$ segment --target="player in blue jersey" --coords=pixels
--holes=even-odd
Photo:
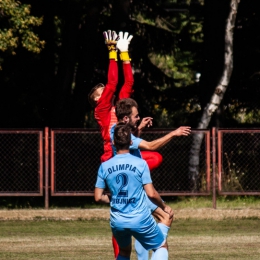
[[[152,182],[149,169],[147,163],[142,159],[132,155],[129,152],[129,147],[131,143],[131,131],[129,125],[120,122],[114,129],[114,144],[117,151],[117,155],[105,162],[101,164],[98,173],[97,181],[95,187],[95,199],[97,202],[110,203],[111,208],[110,213],[110,223],[113,234],[119,245],[120,251],[117,260],[125,260],[130,259],[131,249],[131,237],[134,236],[141,244],[145,249],[154,251],[152,260],[164,260],[168,259],[168,252],[166,244],[165,229],[169,228],[164,225],[157,224],[152,216],[147,206],[147,196],[155,204],[172,217],[173,217],[173,210],[163,202],[158,193],[154,188]],[[108,196],[104,194],[104,190],[107,186],[111,194],[111,202]]]
[[[131,136],[132,143],[130,147],[130,153],[138,157],[142,158],[140,151],[140,149],[150,151],[154,151],[162,147],[168,143],[171,139],[177,136],[188,136],[191,132],[191,128],[188,126],[182,126],[160,138],[156,139],[152,141],[147,141],[139,137],[144,126],[141,123],[138,127],[138,122],[140,121],[140,117],[138,111],[138,106],[135,100],[129,98],[118,100],[115,109],[118,122],[127,123],[131,128],[133,133]],[[160,223],[164,224],[170,228],[172,222],[169,220],[167,215],[159,208],[148,200],[147,199],[147,204],[153,216],[157,218]],[[135,245],[136,251],[139,259],[148,260],[148,252],[145,252],[139,242],[136,239]],[[110,137],[112,142],[114,134],[115,125],[111,127]],[[152,117],[148,123],[147,121],[147,126],[152,126]],[[116,150],[114,146],[113,148],[114,154],[116,154]],[[167,237],[168,232],[166,232],[164,237]]]
[[[188,136],[191,132],[191,127],[187,126],[182,126],[175,130],[167,134],[160,138],[156,139],[152,141],[147,141],[139,137],[143,128],[139,128],[138,123],[140,120],[140,118],[136,101],[130,98],[126,98],[118,101],[115,108],[116,110],[116,115],[119,122],[128,123],[132,129],[132,134],[133,132],[132,139],[133,144],[130,147],[130,153],[141,158],[140,149],[143,150],[153,151],[157,150],[165,145],[173,138],[177,136]],[[113,139],[113,131],[114,125],[111,130],[110,134],[111,142]],[[115,154],[115,147],[114,152]]]

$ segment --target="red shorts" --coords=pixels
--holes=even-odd
[[[156,168],[159,167],[163,160],[163,158],[161,154],[157,152],[151,151],[141,151],[142,158],[146,161],[150,170],[151,171]]]

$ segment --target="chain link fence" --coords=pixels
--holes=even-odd
[[[51,165],[53,165],[51,175],[52,196],[93,195],[93,191],[95,185],[98,168],[100,164],[100,156],[103,150],[101,137],[99,131],[71,131],[53,130],[51,134],[51,139],[52,147],[51,152],[52,156]],[[193,135],[197,134],[194,130],[192,135],[185,137],[177,137],[172,140],[159,151],[163,157],[163,163],[156,169],[152,173],[152,177],[155,188],[162,194],[167,195],[173,195],[180,194],[184,195],[190,193],[189,166],[189,157]],[[209,131],[200,131],[204,136],[199,155],[200,159],[199,170],[199,176],[200,190],[196,192],[199,194],[209,194],[209,173],[207,165],[209,161],[210,152],[206,145],[207,135],[209,136]],[[170,132],[169,130],[154,130],[150,131],[144,131],[141,137],[147,141],[154,140],[161,137]]]
[[[103,152],[103,146],[101,136],[97,129],[51,129],[46,128],[45,132],[38,130],[0,130],[0,196],[45,196],[45,208],[49,200],[49,188],[52,196],[93,196],[97,173],[100,163],[100,157]],[[235,129],[219,129],[211,134],[209,130],[193,130],[190,136],[175,137],[169,143],[159,150],[163,158],[162,164],[151,173],[154,185],[162,196],[195,195],[213,195],[217,191],[219,195],[260,195],[260,130],[256,129],[239,130]],[[194,138],[202,135],[197,156],[197,170],[196,181],[198,185],[196,190],[192,189],[190,172],[191,154]],[[159,138],[171,132],[167,129],[150,129],[143,132],[142,138],[149,141]]]
[[[43,196],[43,191],[43,136],[42,131],[30,131],[0,130],[0,195],[7,196]]]
[[[210,134],[209,130],[193,130],[191,136],[185,136],[175,137],[166,145],[159,150],[159,151],[163,157],[163,161],[161,165],[151,173],[154,186],[162,195],[191,195],[189,194],[209,195],[210,183],[210,173],[209,169],[210,159]],[[189,168],[189,163],[194,135],[200,134],[199,133],[203,135],[201,146],[199,153],[198,177],[199,189],[192,192]],[[145,131],[141,137],[147,141],[151,141],[161,137],[169,133],[170,130],[156,130]]]
[[[220,194],[231,194],[235,195],[248,194],[260,194],[260,130],[223,130],[219,129],[218,132],[218,188]]]
[[[99,131],[95,130],[51,130],[51,163],[52,167],[51,174],[51,194],[54,196],[89,195],[93,195],[94,188],[98,169],[100,165],[100,158],[103,152],[102,138]]]

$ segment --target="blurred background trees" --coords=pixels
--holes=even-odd
[[[0,56],[2,69],[0,73],[0,124],[1,128],[20,127],[96,127],[93,117],[93,110],[87,102],[87,94],[94,85],[100,82],[106,83],[108,60],[107,50],[104,44],[102,32],[109,29],[127,31],[134,36],[130,46],[135,83],[134,97],[139,104],[141,116],[154,116],[154,127],[177,127],[185,124],[196,128],[204,107],[209,101],[222,74],[224,62],[225,28],[231,1],[223,0],[164,0],[159,1],[133,0],[97,0],[23,0],[19,2],[12,0],[0,0]],[[210,122],[210,126],[229,127],[258,127],[260,122],[260,107],[259,103],[260,91],[259,81],[260,69],[259,57],[260,35],[260,11],[256,0],[241,0],[234,30],[234,68],[230,83],[222,103]],[[122,84],[123,78],[120,66],[119,89]]]
[[[41,41],[37,35],[33,32],[32,27],[41,25],[43,19],[35,17],[30,15],[30,6],[25,4],[22,5],[21,3],[14,0],[1,0],[0,3],[1,17],[1,21],[2,25],[0,31],[0,51],[5,52],[15,55],[15,49],[20,45],[29,51],[39,53],[44,45],[44,41]]]

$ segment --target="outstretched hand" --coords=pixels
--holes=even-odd
[[[186,136],[190,135],[191,131],[191,127],[187,126],[182,126],[180,127],[174,131],[176,137],[177,136]]]
[[[128,32],[123,33],[121,30],[119,33],[119,39],[116,46],[118,47],[116,48],[120,50],[120,52],[128,52],[128,48],[131,40],[132,40],[133,36],[131,34],[130,36]]]
[[[153,118],[151,117],[145,117],[145,119],[144,117],[138,127],[139,130],[141,130],[146,127],[151,127],[153,123],[152,119],[153,121]]]
[[[109,31],[104,31],[103,34],[105,40],[105,44],[107,45],[109,51],[116,51],[116,45],[119,38],[119,36],[115,31],[107,30]]]

